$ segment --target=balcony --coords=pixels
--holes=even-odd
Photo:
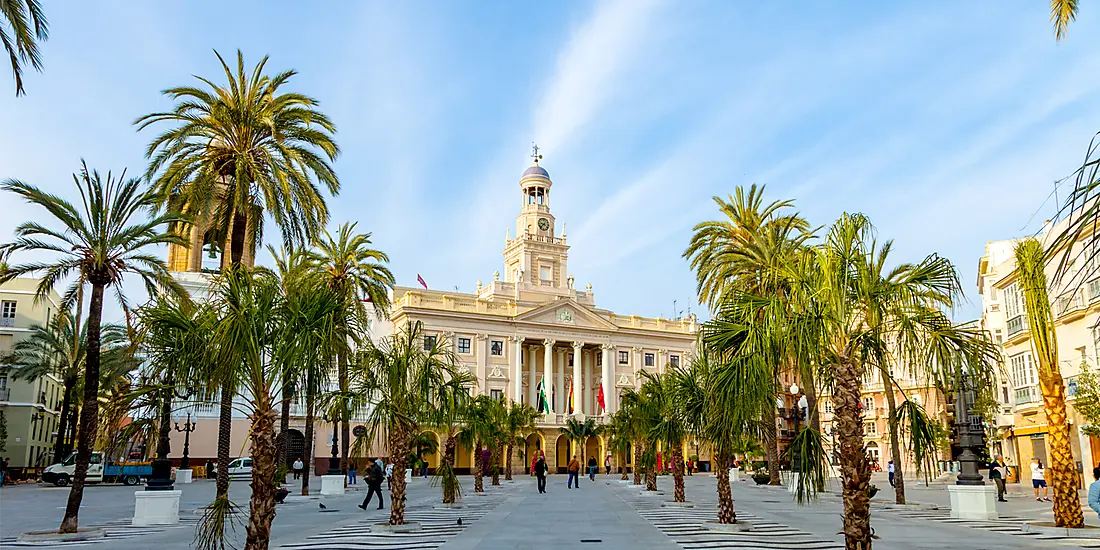
[[[1095,280],[1089,281],[1086,285],[1086,293],[1088,298],[1089,304],[1100,300],[1100,278]]]
[[[1055,302],[1054,307],[1054,314],[1055,318],[1059,319],[1084,310],[1086,306],[1083,290],[1076,290],[1076,291],[1059,296]]]
[[[1007,333],[1007,337],[1010,338],[1017,334],[1018,334],[1027,330],[1027,319],[1026,315],[1021,313],[1009,319],[1006,324]]]
[[[1030,387],[1018,388],[1014,391],[1014,401],[1016,405],[1024,405],[1040,401],[1038,400],[1038,389],[1035,385]]]
[[[0,401],[8,401],[10,398],[10,388],[0,388]]]
[[[15,327],[15,317],[2,317],[0,320],[0,327]]]

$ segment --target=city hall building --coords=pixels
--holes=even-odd
[[[537,159],[519,180],[519,208],[514,239],[510,231],[503,250],[503,270],[495,272],[487,285],[479,281],[473,294],[412,287],[394,288],[391,320],[395,327],[421,321],[427,347],[438,339],[453,350],[460,367],[475,377],[475,393],[539,406],[543,383],[548,409],[537,422],[538,430],[528,435],[523,455],[527,464],[538,450],[544,451],[550,468],[564,469],[571,455],[578,454],[559,430],[569,418],[594,419],[597,424],[606,423],[609,414],[618,410],[620,394],[627,388],[638,388],[644,372],[657,373],[672,365],[687,361],[694,348],[698,326],[694,316],[676,320],[618,314],[598,307],[591,284],[579,290],[568,267],[568,245],[564,231],[559,234],[551,208],[552,180]],[[595,456],[602,466],[607,437],[593,437],[586,443],[585,456]],[[460,448],[455,466],[464,472],[472,464],[472,451]],[[686,444],[685,457],[698,453],[690,441]],[[433,468],[438,462],[438,456],[428,460]]]

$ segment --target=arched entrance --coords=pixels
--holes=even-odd
[[[604,459],[602,451],[602,443],[598,436],[590,436],[585,444],[585,463],[584,467],[587,468],[588,458],[595,458],[596,460],[597,469],[602,469]]]
[[[881,468],[881,456],[879,446],[874,442],[869,442],[866,446],[866,450],[870,464],[872,468]]]
[[[564,435],[559,435],[556,443],[555,450],[556,459],[555,462],[556,469],[558,473],[566,473],[569,461],[572,455],[571,450],[571,441]]]
[[[421,434],[416,443],[417,448],[416,452],[420,459],[427,463],[429,473],[434,471],[439,465],[441,457],[442,450],[439,436],[431,431],[426,431]],[[413,473],[419,475],[419,471]]]
[[[536,432],[528,435],[525,441],[523,452],[524,471],[527,475],[531,473],[531,469],[536,457],[543,451],[543,440],[540,434]]]
[[[303,457],[305,450],[305,438],[303,433],[296,429],[288,429],[286,433],[277,435],[276,444],[277,448],[281,448],[283,441],[289,438],[289,444],[287,450],[286,461],[286,465],[290,466],[296,458]]]

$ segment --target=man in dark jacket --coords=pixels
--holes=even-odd
[[[537,479],[538,493],[545,493],[546,483],[546,476],[547,466],[544,457],[540,456],[533,469]]]
[[[378,495],[378,509],[383,509],[383,498],[381,488],[382,483],[385,477],[383,472],[376,462],[372,462],[366,473],[365,480],[368,486],[368,492],[362,504],[358,506],[365,511],[375,493]]]
[[[1005,478],[1007,474],[1007,467],[1001,457],[997,456],[994,461],[989,464],[989,479],[993,480],[997,488],[997,500],[1000,502],[1007,502],[1004,497],[1006,492]]]

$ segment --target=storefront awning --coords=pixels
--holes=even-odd
[[[1013,435],[1018,436],[1022,436],[1043,433],[1048,433],[1048,424],[1041,424],[1039,425],[1024,427],[1018,427],[1013,429]]]

